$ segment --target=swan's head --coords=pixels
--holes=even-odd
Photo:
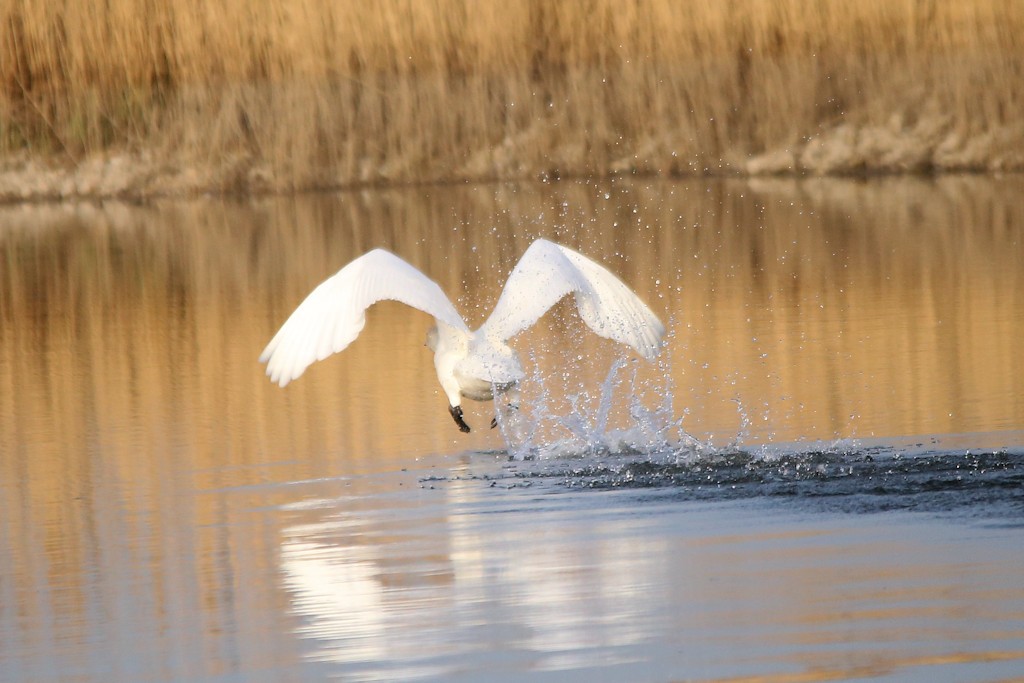
[[[439,340],[439,330],[437,325],[435,324],[428,330],[425,341],[425,346],[428,348],[436,354]]]

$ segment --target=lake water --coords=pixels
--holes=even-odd
[[[149,681],[490,680],[611,681],[1024,680],[1024,201],[1024,177],[939,179],[700,181],[604,181],[434,187],[279,198],[0,207],[0,681]],[[515,424],[489,431],[493,405],[467,404],[468,435],[454,428],[423,340],[430,318],[396,303],[378,304],[358,341],[282,390],[268,382],[256,357],[289,313],[316,284],[353,258],[378,245],[391,249],[437,280],[474,327],[485,318],[515,261],[537,236],[573,246],[617,272],[669,324],[668,344],[651,365],[588,333],[567,302],[515,341],[529,370]]]

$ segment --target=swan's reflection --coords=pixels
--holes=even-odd
[[[456,481],[426,504],[396,516],[394,509],[359,510],[358,517],[338,510],[345,502],[323,502],[322,520],[294,526],[286,530],[281,553],[284,581],[295,611],[304,621],[300,634],[314,640],[312,659],[385,669],[390,677],[403,665],[402,676],[437,674],[474,654],[530,652],[531,669],[587,668],[599,661],[605,665],[625,662],[649,633],[652,621],[664,616],[658,607],[668,578],[666,541],[637,534],[634,520],[613,516],[597,519],[585,510],[567,511],[546,507],[533,495],[510,492],[516,509],[481,511],[480,492],[488,490],[478,482],[462,486]],[[524,516],[516,502],[539,508]]]
[[[302,635],[346,642],[346,647],[333,648],[324,658],[341,661],[365,661],[383,658],[387,654],[382,642],[386,627],[381,589],[373,563],[362,559],[350,548],[334,548],[300,540],[293,540],[284,544],[281,557],[286,571],[286,585],[294,595],[293,604],[296,611],[311,616],[309,624],[298,630]]]

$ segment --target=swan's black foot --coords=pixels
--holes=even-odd
[[[506,411],[510,412],[519,410],[519,405],[514,403],[508,403],[506,406]],[[490,427],[492,429],[496,428],[498,424],[498,419],[495,415],[491,420]]]
[[[461,406],[449,406],[449,412],[462,433],[467,433],[471,431],[469,425],[463,420],[463,412]]]

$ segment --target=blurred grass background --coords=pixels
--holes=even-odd
[[[150,175],[191,173],[183,182],[223,189],[290,189],[383,183],[591,175],[625,172],[660,174],[852,173],[1024,169],[1024,3],[1020,0],[742,0],[677,2],[673,0],[548,2],[541,0],[177,0],[107,0],[101,6],[76,0],[0,0],[0,155],[7,159],[45,159],[73,169],[92,159],[124,155]]]

